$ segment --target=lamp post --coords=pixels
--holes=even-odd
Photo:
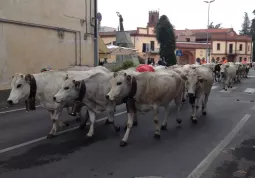
[[[208,48],[209,35],[208,30],[209,32],[209,16],[210,8],[210,4],[216,0],[213,0],[209,1],[203,1],[208,4],[208,16],[207,31],[207,43],[206,58],[206,62],[208,62],[209,46]]]

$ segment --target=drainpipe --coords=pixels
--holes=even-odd
[[[97,0],[94,0],[94,23],[95,21],[94,28],[94,66],[97,66],[98,64],[99,57],[98,52],[98,31],[97,16]]]

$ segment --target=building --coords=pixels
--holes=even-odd
[[[110,32],[117,31],[117,29],[112,27],[102,26],[101,28],[100,26],[99,32]]]
[[[70,65],[87,65],[94,66],[94,60],[97,55],[97,51],[95,47],[95,18],[97,10],[95,4],[98,1],[84,0],[56,0],[52,1],[32,0],[20,1],[18,0],[8,1],[0,1],[0,5],[1,9],[0,14],[0,90],[7,89],[10,87],[10,82],[11,76],[15,73],[38,73],[44,67],[50,66],[53,69],[59,69],[66,68]]]
[[[176,40],[177,41],[176,45],[178,49],[182,50],[183,55],[179,59],[179,64],[190,64],[194,63],[196,58],[206,58],[206,51],[208,47],[210,56],[209,60],[223,57],[227,58],[231,61],[238,61],[245,58],[251,61],[252,47],[251,49],[252,39],[247,36],[237,35],[233,28],[222,28],[224,29],[195,29],[175,30]],[[159,58],[159,45],[157,41],[155,36],[154,29],[158,21],[159,17],[159,11],[149,11],[149,19],[146,28],[139,27],[135,30],[128,31],[132,39],[133,44],[138,51],[140,57],[145,59],[150,58],[154,59],[155,63]],[[106,44],[113,43],[111,44],[116,44],[116,34],[115,30],[110,32],[101,32],[100,35],[103,40]],[[208,30],[209,42],[207,46],[207,30]]]

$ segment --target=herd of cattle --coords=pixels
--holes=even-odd
[[[132,126],[138,125],[137,113],[142,112],[154,111],[155,134],[155,138],[160,138],[160,130],[166,130],[169,113],[170,111],[169,105],[174,99],[177,109],[177,115],[176,122],[181,125],[181,105],[187,98],[192,108],[191,119],[193,123],[197,123],[197,112],[201,109],[203,115],[207,115],[207,102],[214,82],[222,82],[225,90],[232,87],[234,82],[240,82],[242,78],[246,78],[249,71],[249,65],[229,62],[225,64],[215,64],[211,63],[200,65],[177,65],[169,67],[159,66],[154,67],[155,72],[137,72],[135,68],[131,68],[114,73],[102,66],[89,68],[85,70],[75,68],[64,71],[47,71],[42,73],[30,74],[15,74],[11,82],[11,91],[7,101],[10,105],[25,101],[28,110],[35,110],[35,100],[39,101],[42,107],[49,111],[53,126],[47,138],[54,137],[57,133],[57,128],[65,126],[63,122],[59,121],[59,115],[65,107],[70,115],[78,115],[78,117],[83,118],[80,127],[84,127],[89,119],[90,123],[90,127],[87,136],[92,137],[94,133],[94,125],[96,118],[96,114],[103,112],[108,112],[108,118],[106,123],[113,125],[116,131],[120,131],[120,127],[114,123],[114,115],[116,106],[125,103],[128,117],[124,136],[120,143],[120,146],[126,146]],[[165,109],[165,117],[161,125],[159,123],[159,109],[162,105]],[[86,110],[86,117],[81,117],[81,109],[83,105]]]

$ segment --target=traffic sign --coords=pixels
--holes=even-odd
[[[182,56],[183,55],[182,50],[176,50],[176,56]]]

